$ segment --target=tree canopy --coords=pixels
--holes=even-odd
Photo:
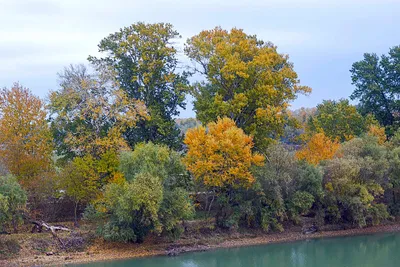
[[[9,89],[5,88],[0,91],[0,160],[9,172],[13,174],[26,189],[33,189],[39,186],[40,176],[51,168],[51,154],[53,150],[52,137],[46,118],[47,114],[43,101],[32,94],[30,90],[17,83]]]
[[[207,129],[202,126],[188,130],[185,139],[185,143],[188,147],[186,162],[188,170],[194,175],[195,179],[200,180],[207,186],[219,188],[230,187],[234,188],[241,187],[250,187],[254,182],[254,178],[249,169],[253,164],[258,165],[262,165],[264,158],[259,154],[251,152],[253,144],[252,138],[246,135],[243,130],[237,127],[234,121],[228,118],[224,118],[207,124]]]
[[[189,39],[185,47],[185,53],[195,64],[195,71],[205,76],[205,81],[195,83],[192,92],[195,99],[194,106],[197,118],[204,124],[217,120],[217,118],[226,116],[234,121],[238,127],[243,129],[245,133],[253,136],[256,149],[262,150],[275,139],[283,134],[283,126],[288,122],[287,109],[290,102],[295,99],[299,93],[309,93],[311,89],[305,86],[300,86],[298,77],[287,55],[278,54],[277,47],[271,43],[262,41],[255,36],[246,34],[243,30],[234,28],[230,32],[218,27],[211,30],[205,30]]]
[[[130,99],[142,100],[148,110],[150,116],[150,120],[139,120],[136,127],[130,127],[125,134],[127,140],[132,147],[139,142],[150,142],[165,144],[174,148],[179,148],[181,144],[180,132],[172,117],[179,115],[179,108],[185,108],[185,96],[188,86],[188,72],[183,71],[179,72],[179,68],[177,56],[178,51],[173,42],[180,37],[178,33],[171,24],[165,23],[148,24],[139,22],[112,34],[102,40],[98,46],[99,52],[104,53],[104,57],[89,57],[90,62],[99,68],[107,67],[112,69],[121,87],[126,93]]]
[[[50,111],[51,126],[54,134],[57,150],[59,155],[68,159],[78,156],[90,155],[95,158],[100,158],[100,156],[110,150],[115,151],[128,147],[123,134],[128,127],[133,127],[141,117],[146,118],[147,114],[143,102],[128,98],[125,92],[121,90],[109,71],[105,70],[90,74],[85,66],[81,65],[74,66],[70,65],[60,75],[60,86],[59,90],[51,92],[49,97],[50,101],[48,107]]]
[[[393,134],[400,124],[400,117],[399,113],[400,107],[400,87],[399,83],[400,75],[400,46],[395,46],[390,49],[388,55],[379,56],[373,53],[365,53],[363,60],[354,63],[350,71],[353,84],[356,87],[350,98],[359,100],[359,109],[361,114],[365,115],[370,113],[373,114],[380,124],[387,127],[388,133]]]
[[[363,133],[365,133],[369,125],[368,124],[370,121],[372,124],[372,119],[368,121],[368,118],[363,117],[357,110],[355,106],[350,105],[348,99],[342,99],[338,101],[330,100],[324,100],[322,104],[319,104],[315,115],[310,117],[308,121],[308,130],[312,132],[319,132],[323,133],[332,140],[338,140],[342,142],[361,135]]]

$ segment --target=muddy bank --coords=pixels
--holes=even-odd
[[[364,228],[329,231],[322,231],[308,235],[304,235],[295,227],[282,233],[262,234],[259,232],[228,233],[215,231],[210,233],[193,236],[185,236],[181,239],[175,242],[161,242],[157,239],[148,239],[142,244],[124,244],[107,242],[97,239],[89,246],[81,252],[71,252],[49,251],[41,253],[32,253],[26,250],[28,237],[25,234],[25,241],[22,241],[21,249],[21,253],[16,257],[0,261],[0,266],[62,266],[66,264],[77,263],[85,263],[97,261],[104,261],[161,255],[177,255],[181,253],[196,251],[202,251],[220,248],[226,248],[267,244],[285,242],[289,242],[314,238],[346,236],[369,234],[400,231],[400,223]]]

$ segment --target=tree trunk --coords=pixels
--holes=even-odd
[[[79,203],[79,202],[78,200],[75,204],[74,213],[74,226],[78,228],[79,228],[79,224],[77,218],[77,211]]]

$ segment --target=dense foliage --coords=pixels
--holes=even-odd
[[[119,183],[110,183],[105,187],[104,198],[95,204],[96,211],[91,216],[97,220],[99,216],[104,219],[105,223],[99,227],[103,237],[108,240],[128,242],[142,242],[145,236],[151,232],[158,234],[165,234],[176,239],[182,231],[181,221],[193,216],[193,207],[187,190],[188,186],[185,182],[188,176],[178,153],[165,146],[149,143],[136,145],[134,152],[127,152],[122,154],[120,168],[126,179]]]
[[[277,47],[239,29],[225,30],[219,27],[203,31],[187,40],[184,51],[203,80],[188,82],[189,74],[178,61],[179,48],[173,41],[180,37],[171,24],[158,23],[154,24],[137,23],[111,34],[100,42],[99,49],[103,57],[88,57],[92,66],[70,65],[59,74],[59,87],[49,94],[47,104],[18,83],[0,91],[0,231],[16,230],[25,217],[40,215],[45,206],[60,202],[73,212],[77,226],[84,210],[84,217],[98,225],[98,233],[106,240],[126,242],[143,242],[148,235],[160,235],[176,240],[184,231],[187,219],[214,217],[216,226],[228,229],[243,227],[261,229],[265,231],[282,231],[287,225],[311,222],[315,225],[338,224],[356,227],[375,225],[400,215],[400,148],[399,111],[399,46],[380,58],[374,54],[365,54],[364,59],[353,64],[351,75],[356,89],[350,98],[359,100],[359,104],[353,107],[347,99],[323,101],[318,107],[289,111],[289,104],[301,93],[310,93],[310,88],[299,85],[299,79],[287,55],[279,54]],[[196,118],[178,120],[179,109],[185,107],[185,95],[188,91],[193,95]]]
[[[342,142],[365,133],[368,127],[368,123],[372,123],[372,118],[368,122],[369,117],[365,118],[358,112],[355,106],[350,105],[348,100],[342,99],[338,101],[326,100],[317,106],[316,114],[308,119],[308,127],[311,132],[318,132],[323,133],[332,140],[338,140]]]
[[[9,223],[12,226],[15,232],[17,231],[17,227],[22,221],[27,199],[27,195],[20,185],[17,181],[16,178],[10,175],[5,176],[0,176],[0,230],[4,230]]]
[[[106,54],[103,58],[89,57],[89,61],[99,68],[107,67],[112,69],[121,87],[127,94],[129,98],[143,101],[147,108],[150,116],[150,120],[139,120],[136,127],[130,127],[125,134],[127,140],[131,146],[139,142],[152,142],[165,144],[173,148],[180,148],[181,143],[180,132],[175,123],[173,117],[179,115],[178,107],[185,108],[185,93],[188,87],[187,72],[178,73],[177,49],[173,45],[174,39],[179,38],[179,34],[171,24],[165,23],[148,24],[142,23],[137,23],[112,34],[102,40],[99,45],[99,52]]]
[[[53,149],[52,142],[52,137],[46,119],[46,112],[44,102],[32,94],[29,89],[23,87],[17,83],[10,89],[5,88],[0,91],[0,160],[7,170],[13,174],[24,188],[33,192],[39,186],[41,178],[48,172],[51,167],[51,161],[50,157]]]
[[[393,134],[396,129],[398,129],[400,122],[399,109],[400,111],[400,87],[399,83],[400,75],[400,46],[395,46],[389,50],[388,55],[379,56],[373,53],[365,53],[363,60],[354,63],[351,70],[351,78],[356,88],[350,97],[359,100],[359,109],[362,115],[373,114],[380,124],[386,127],[389,134]]]
[[[254,137],[255,147],[261,150],[282,134],[284,126],[288,122],[287,108],[290,101],[295,99],[299,93],[309,93],[311,88],[299,85],[298,77],[286,55],[279,54],[276,47],[271,43],[262,41],[254,35],[249,35],[234,27],[230,32],[218,27],[211,30],[203,31],[188,40],[185,49],[185,53],[196,65],[195,70],[206,77],[206,81],[194,83],[192,93],[195,99],[194,106],[197,118],[204,124],[215,121],[219,117],[225,116],[233,120],[238,127]]]

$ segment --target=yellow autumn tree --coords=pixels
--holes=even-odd
[[[309,163],[314,164],[318,164],[320,161],[330,159],[332,158],[340,147],[340,145],[337,141],[333,141],[323,133],[315,133],[310,139],[306,145],[300,150],[296,154],[296,158],[301,160],[305,160]]]
[[[5,88],[0,91],[0,158],[1,162],[10,173],[14,174],[25,189],[32,190],[34,187],[43,186],[39,181],[40,175],[48,171],[51,165],[51,154],[53,150],[51,133],[46,118],[46,114],[43,101],[31,93],[29,89],[25,88],[16,82],[11,89]]]
[[[185,45],[185,52],[188,57],[195,65],[194,71],[200,73],[206,80],[194,84],[192,88],[192,94],[194,98],[194,108],[196,112],[196,118],[204,124],[214,121],[219,117],[228,117],[235,121],[237,126],[253,137],[256,150],[263,151],[270,144],[284,134],[284,127],[291,121],[287,114],[289,104],[300,94],[308,94],[312,89],[301,85],[297,75],[287,55],[280,54],[272,43],[263,41],[256,36],[247,34],[241,29],[234,28],[229,31],[217,27],[210,30],[205,30],[190,38]]]
[[[216,122],[212,122],[207,125],[207,128],[202,126],[188,130],[184,141],[188,148],[188,152],[185,161],[189,170],[194,176],[197,181],[203,182],[206,186],[219,188],[226,187],[236,188],[241,187],[247,188],[253,184],[254,178],[250,171],[251,164],[262,165],[264,160],[263,156],[252,152],[253,142],[251,137],[245,134],[243,130],[237,127],[234,121],[228,118],[219,118]]]

